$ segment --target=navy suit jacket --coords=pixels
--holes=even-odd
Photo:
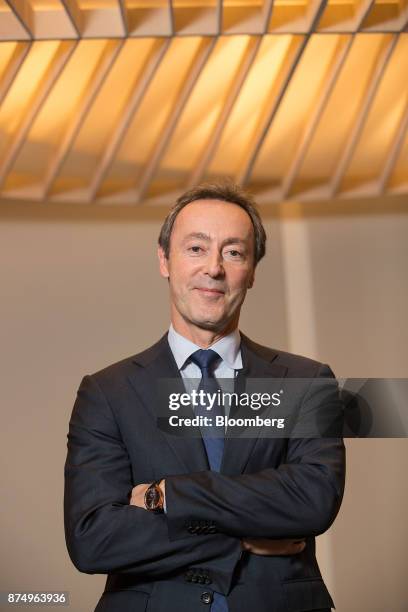
[[[68,551],[75,566],[82,572],[108,574],[105,590],[96,608],[97,612],[189,612],[209,610],[214,590],[227,596],[230,612],[297,612],[331,608],[333,603],[321,577],[315,554],[315,537],[328,529],[338,512],[343,494],[345,461],[342,438],[226,438],[221,472],[210,472],[202,438],[173,436],[158,427],[160,379],[173,377],[182,381],[165,334],[154,346],[82,379],[70,422],[65,477],[65,529]],[[301,407],[318,406],[321,411],[341,406],[331,368],[313,360],[258,345],[242,334],[243,369],[238,375],[238,384],[248,378],[288,378],[321,379],[323,383],[315,393],[308,380],[302,393]],[[306,537],[306,547],[301,554],[289,556],[262,556],[241,551],[242,537],[279,538]],[[167,514],[155,514],[129,504],[131,490],[137,484],[151,482],[160,478],[166,478]]]

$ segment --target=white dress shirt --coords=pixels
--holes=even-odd
[[[234,378],[238,375],[238,370],[242,369],[241,342],[241,337],[237,327],[234,331],[218,340],[209,347],[220,355],[220,359],[214,370],[214,375],[217,380],[222,391],[230,393],[234,391]],[[189,359],[194,352],[202,348],[177,332],[171,323],[168,334],[168,341],[181,375],[184,380],[184,384],[187,392],[198,388],[202,376],[199,366],[194,363]],[[226,415],[228,416],[229,412],[229,405],[224,405]]]
[[[213,350],[219,354],[221,359],[214,370],[214,374],[217,379],[222,378],[234,378],[238,370],[242,368],[242,360],[240,347],[241,341],[239,330],[235,329],[234,331],[218,340],[208,348]],[[171,323],[168,334],[168,341],[178,367],[183,378],[192,378],[201,379],[201,370],[197,365],[189,360],[190,356],[196,351],[202,348],[183,336],[177,332]]]
[[[220,359],[214,370],[214,374],[223,392],[234,392],[234,379],[242,367],[242,360],[240,347],[241,341],[241,337],[238,329],[237,329],[217,341],[209,347],[220,355]],[[177,332],[171,323],[168,334],[168,342],[183,380],[187,392],[198,388],[202,375],[199,366],[192,362],[189,359],[194,352],[202,348]],[[224,407],[227,417],[229,413],[229,406],[225,402]],[[165,500],[164,505],[164,511],[166,514],[167,509]]]

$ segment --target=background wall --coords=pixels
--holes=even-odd
[[[1,569],[1,590],[70,590],[71,611],[84,612],[92,611],[104,585],[104,577],[80,575],[71,564],[65,549],[62,506],[67,425],[81,376],[141,350],[159,338],[168,327],[167,286],[158,273],[155,254],[157,234],[166,209],[27,204],[3,201],[0,206],[1,305],[2,453],[2,538],[4,554]],[[253,339],[271,346],[302,353],[330,363],[339,377],[408,376],[408,336],[406,320],[408,309],[408,211],[405,200],[396,198],[371,201],[275,206],[262,208],[269,239],[268,255],[259,267],[255,287],[249,292],[240,327]],[[408,590],[405,577],[407,530],[406,512],[408,497],[406,482],[407,440],[348,440],[348,476],[344,504],[334,525],[318,542],[321,568],[340,612],[400,612],[407,610]]]

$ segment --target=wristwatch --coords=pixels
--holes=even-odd
[[[144,504],[146,509],[153,512],[158,513],[164,513],[164,498],[163,493],[159,485],[163,479],[159,479],[151,484],[147,489],[144,496]]]

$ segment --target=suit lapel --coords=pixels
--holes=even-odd
[[[250,340],[245,335],[241,334],[242,339],[241,346],[241,352],[243,363],[243,369],[239,371],[236,381],[235,389],[237,393],[244,392],[247,387],[247,379],[266,378],[284,378],[287,373],[287,368],[274,362],[278,355],[277,351],[261,347]],[[235,437],[228,437],[228,428],[225,444],[221,473],[230,476],[239,474],[243,472],[255,445],[261,428],[251,428],[251,438]]]
[[[171,379],[171,391],[181,393],[185,392],[184,384],[168,342],[166,333],[156,344],[134,358],[134,370],[129,376],[129,380],[140,399],[155,420],[160,419],[165,415],[169,416],[168,395],[162,392],[165,382]],[[200,433],[199,428],[192,428],[188,429],[192,436],[170,434],[161,427],[159,430],[181,463],[186,472],[209,470],[209,466],[205,449]],[[176,413],[180,416],[186,416],[193,417],[194,415],[190,408],[183,408]]]
[[[129,381],[142,402],[155,420],[169,414],[168,405],[168,397],[158,391],[165,380],[172,379],[172,391],[181,393],[185,392],[184,384],[168,342],[167,333],[153,346],[133,358],[134,371],[129,375]],[[236,389],[237,393],[245,391],[247,379],[266,378],[284,378],[287,373],[287,368],[274,362],[279,352],[256,345],[242,333],[241,352],[243,363],[243,368],[239,373],[236,380]],[[204,471],[210,469],[204,445],[198,428],[189,428],[192,436],[170,434],[160,428],[160,432],[175,454],[186,472]],[[257,433],[262,429],[258,427],[258,432],[252,429],[251,438],[229,438],[227,429],[221,472],[226,475],[236,475],[243,472],[258,438]],[[195,416],[189,407],[184,410],[183,416]],[[181,410],[177,413],[181,416]]]

